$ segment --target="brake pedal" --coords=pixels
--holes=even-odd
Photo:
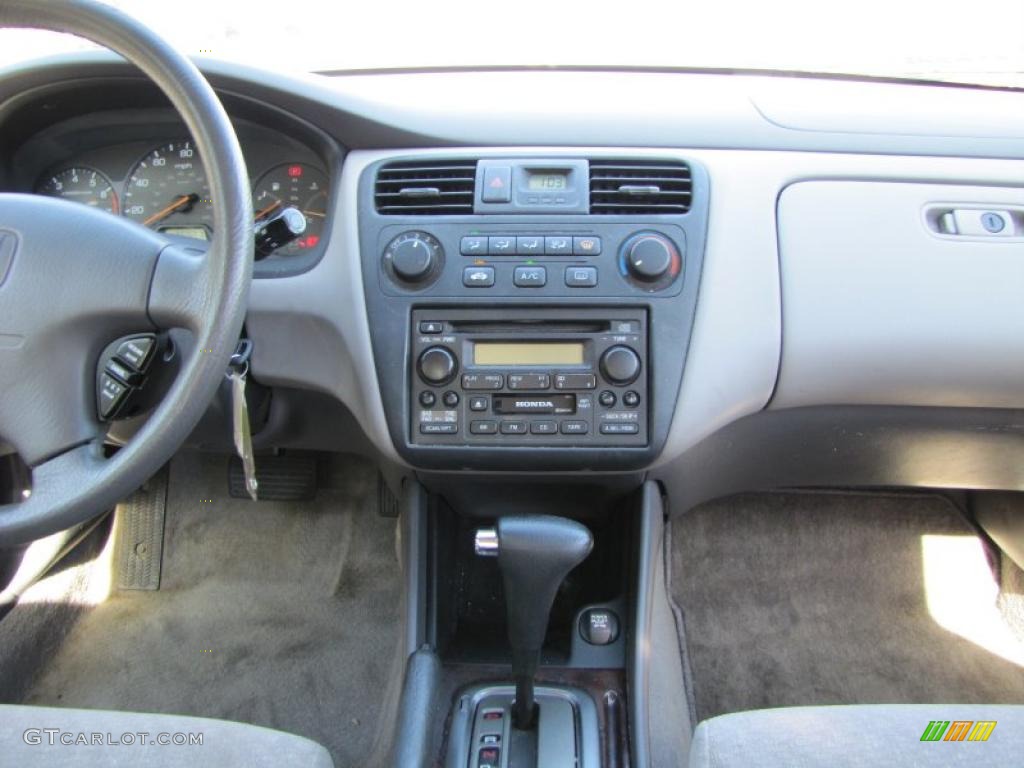
[[[168,476],[168,468],[164,467],[126,500],[117,505],[115,512],[116,535],[115,554],[118,570],[117,586],[123,590],[158,590],[160,586]]]
[[[260,501],[300,501],[314,499],[317,487],[317,464],[315,455],[288,454],[277,456],[261,454],[258,458],[255,469]],[[246,485],[245,473],[241,460],[236,456],[229,462],[229,495],[234,498],[250,498]]]

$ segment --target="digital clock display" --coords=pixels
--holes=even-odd
[[[567,186],[568,173],[564,172],[555,172],[547,171],[545,172],[530,172],[528,179],[528,189],[532,191],[556,191],[565,190]]]

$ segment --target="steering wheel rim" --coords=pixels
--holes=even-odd
[[[34,28],[80,36],[108,48],[139,68],[169,99],[190,132],[208,176],[213,203],[214,235],[205,256],[192,253],[147,230],[144,237],[130,224],[79,205],[25,195],[0,195],[0,227],[20,237],[21,251],[13,254],[14,273],[31,271],[31,247],[42,248],[45,239],[29,222],[37,217],[48,226],[63,220],[79,234],[112,232],[125,251],[135,247],[142,254],[135,263],[121,253],[115,266],[125,269],[128,297],[112,302],[111,315],[119,315],[102,326],[108,335],[118,324],[148,322],[145,330],[176,327],[191,330],[195,343],[165,397],[133,439],[109,459],[102,458],[101,433],[91,397],[78,398],[80,407],[91,407],[93,423],[82,414],[87,429],[78,433],[76,442],[32,463],[32,494],[12,504],[0,506],[0,547],[25,543],[89,519],[123,499],[162,466],[181,445],[206,410],[223,376],[242,329],[253,266],[253,217],[247,170],[234,130],[216,94],[192,62],[145,26],[114,8],[89,0],[6,0],[0,7],[0,28]],[[24,343],[0,345],[0,369],[19,360],[28,378],[32,329],[16,334],[4,326],[19,323],[12,313],[0,313],[0,338],[20,339]],[[82,364],[91,368],[82,379],[93,379],[97,360],[94,350],[113,338],[92,342]],[[14,281],[0,274],[0,302],[16,298]],[[35,403],[29,403],[39,416],[49,415]],[[18,425],[23,415],[17,413],[7,421]],[[16,435],[2,435],[17,448]],[[99,253],[100,244],[86,243],[87,247]]]

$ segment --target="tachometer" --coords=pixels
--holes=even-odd
[[[323,171],[304,163],[287,163],[273,168],[262,176],[254,187],[253,202],[257,221],[284,206],[293,206],[300,210],[306,219],[306,227],[303,236],[280,248],[277,252],[296,253],[315,247],[321,240],[326,217],[329,180]]]
[[[107,211],[115,214],[119,212],[119,201],[113,186],[107,177],[97,170],[82,165],[63,169],[44,179],[37,185],[36,192],[48,196],[61,197]]]
[[[167,143],[154,149],[138,162],[131,172],[125,188],[123,206],[125,215],[158,231],[209,240],[212,230],[212,208],[209,189],[203,166],[191,141],[183,140]]]

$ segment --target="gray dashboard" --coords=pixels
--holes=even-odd
[[[322,258],[304,272],[253,283],[247,327],[256,344],[252,374],[268,386],[320,392],[345,405],[382,457],[404,466],[389,429],[364,291],[365,247],[360,238],[360,178],[374,163],[411,155],[507,156],[511,155],[671,157],[698,162],[707,172],[709,194],[706,244],[686,362],[662,449],[647,466],[683,499],[711,445],[715,459],[726,464],[740,455],[736,440],[714,442],[739,425],[754,423],[741,439],[756,442],[758,420],[823,409],[826,422],[844,408],[876,408],[869,420],[883,411],[894,434],[911,418],[904,409],[933,409],[964,427],[964,450],[969,450],[972,414],[998,410],[1005,432],[1020,435],[1024,397],[1021,302],[1014,300],[1021,284],[1024,246],[1020,241],[951,241],[926,230],[925,208],[933,203],[1017,210],[1024,204],[1024,93],[886,83],[679,73],[538,72],[416,73],[286,77],[215,62],[201,63],[223,95],[285,113],[323,137],[335,168],[333,211]],[[121,64],[101,56],[0,73],[0,104],[32,87],[81,78],[130,77]],[[1022,483],[1001,469],[987,478],[980,462],[971,474],[948,482],[1002,487]],[[779,430],[764,430],[763,451],[778,450]],[[865,480],[886,484],[885,470],[878,461]],[[784,447],[799,453],[798,437]],[[942,476],[920,480],[942,486]]]

